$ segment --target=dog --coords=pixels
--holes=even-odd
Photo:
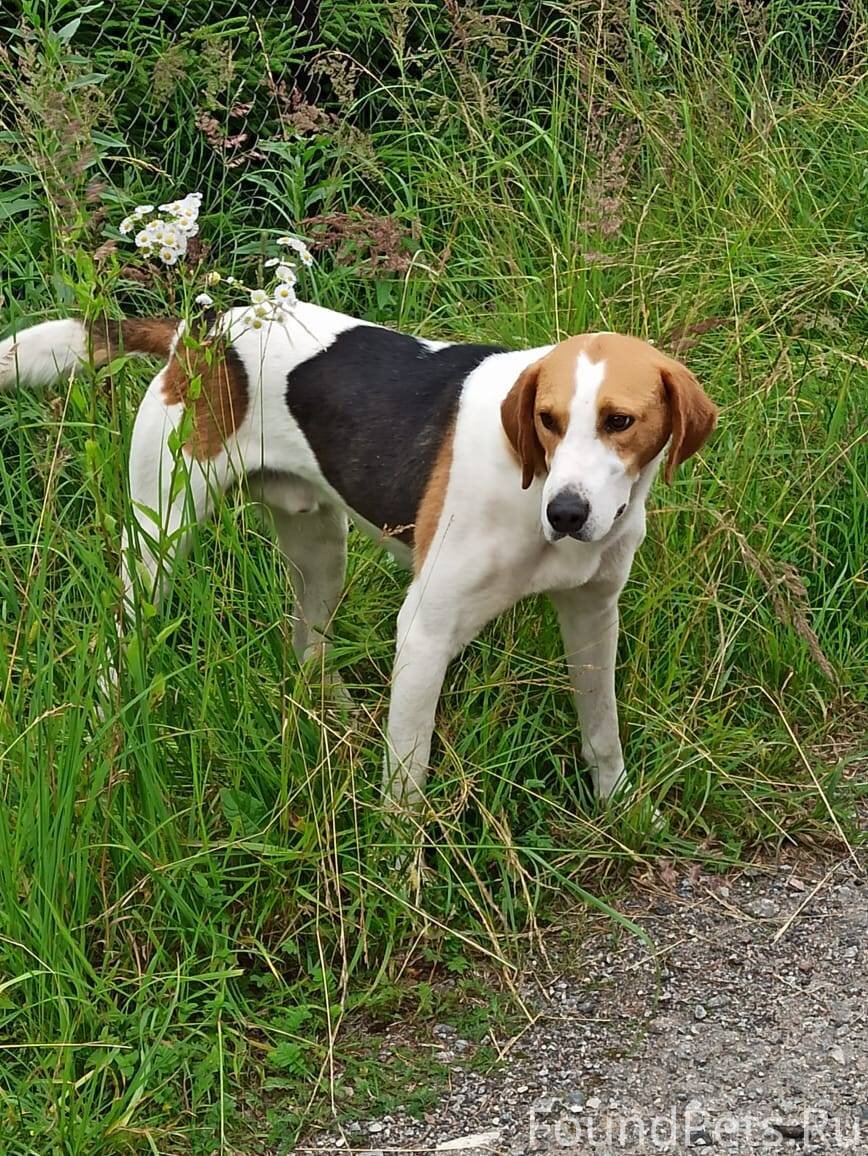
[[[344,579],[348,517],[414,572],[398,618],[384,769],[384,793],[391,806],[414,808],[424,799],[435,712],[448,663],[488,622],[528,594],[548,593],[559,618],[581,729],[581,750],[601,800],[627,788],[618,721],[615,682],[619,596],[645,532],[646,498],[667,448],[665,480],[703,445],[716,423],[717,410],[688,368],[641,340],[609,332],[590,333],[537,348],[512,351],[494,346],[425,340],[304,302],[286,320],[251,329],[241,308],[210,318],[199,339],[175,319],[157,318],[86,324],[69,318],[36,324],[0,344],[0,387],[39,386],[74,373],[84,364],[104,366],[121,354],[156,355],[165,361],[138,407],[129,452],[129,491],[138,533],[123,541],[122,565],[127,607],[133,603],[135,573],[144,569],[158,600],[195,527],[229,488],[243,477],[270,513],[294,586],[293,647],[301,663],[324,658]]]

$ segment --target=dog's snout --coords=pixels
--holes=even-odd
[[[553,530],[557,533],[565,535],[576,535],[586,523],[590,512],[589,502],[575,491],[567,490],[556,495],[548,504],[546,511],[547,518]]]

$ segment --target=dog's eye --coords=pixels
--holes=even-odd
[[[624,414],[610,414],[605,421],[606,429],[612,432],[621,432],[633,425],[635,420],[632,416]]]
[[[546,429],[550,431],[555,431],[557,428],[557,421],[554,415],[548,411],[540,411],[539,418],[541,425]]]

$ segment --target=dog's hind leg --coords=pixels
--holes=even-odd
[[[183,434],[184,405],[167,403],[163,395],[163,370],[154,380],[142,401],[135,419],[129,457],[129,488],[132,517],[124,531],[121,563],[126,617],[134,614],[138,589],[148,601],[159,604],[166,592],[174,565],[188,550],[193,530],[213,511],[215,500],[225,492],[238,473],[225,447],[209,458],[195,456],[188,445],[180,445]]]
[[[167,404],[163,392],[164,370],[154,378],[137,411],[130,445],[128,471],[131,515],[123,529],[121,548],[122,605],[118,623],[119,642],[125,629],[135,624],[142,605],[159,605],[168,589],[173,567],[188,550],[194,530],[213,510],[216,498],[222,495],[237,475],[224,448],[208,459],[199,458],[180,442],[184,433],[184,404]],[[110,652],[99,682],[105,700],[113,700],[119,671]],[[102,703],[98,711],[105,713]]]
[[[300,663],[321,663],[327,655],[332,620],[341,598],[346,570],[347,519],[343,511],[332,505],[322,503],[312,487],[296,478],[266,478],[261,481],[260,499],[269,510],[280,549],[287,561],[295,600],[293,615],[293,649]]]

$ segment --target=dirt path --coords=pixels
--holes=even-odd
[[[432,1026],[444,1062],[454,1059],[449,1090],[423,1121],[397,1116],[350,1124],[340,1134],[311,1141],[320,1151],[381,1153],[440,1149],[504,1154],[686,1152],[753,1154],[789,1151],[868,1155],[868,885],[862,863],[850,856],[837,860],[799,859],[729,877],[678,874],[669,868],[641,882],[621,909],[651,937],[652,950],[635,935],[613,933],[611,923],[601,924],[552,975],[539,959],[539,979],[526,980],[522,993],[535,1019],[511,1046],[502,1070],[483,1076],[460,1063],[468,1048],[447,1025]]]

